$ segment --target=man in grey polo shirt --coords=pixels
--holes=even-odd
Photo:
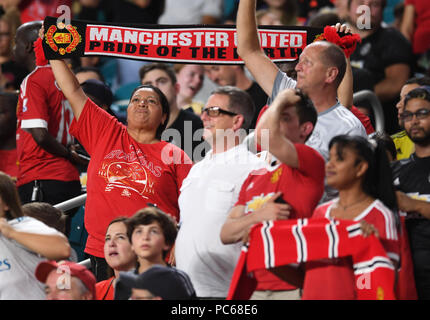
[[[299,61],[295,69],[297,73],[297,81],[289,77],[276,66],[264,53],[261,49],[258,38],[255,17],[256,0],[242,0],[239,4],[237,19],[238,53],[253,76],[269,97],[273,100],[279,92],[286,88],[300,88],[309,96],[318,112],[318,120],[313,133],[306,144],[315,149],[327,160],[328,156],[328,142],[335,136],[341,134],[359,135],[366,137],[365,129],[359,120],[346,108],[340,104],[337,98],[339,87],[347,70],[350,77],[344,53],[337,45],[324,41],[318,41],[307,46],[300,55]]]

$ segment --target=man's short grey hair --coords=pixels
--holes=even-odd
[[[253,101],[250,95],[245,91],[233,86],[222,86],[215,89],[211,94],[216,94],[225,95],[229,97],[229,105],[228,110],[237,114],[243,115],[244,119],[242,126],[242,128],[248,130],[254,117],[255,110],[255,106]]]

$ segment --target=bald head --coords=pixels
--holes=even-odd
[[[317,41],[308,46],[313,46],[321,48],[320,55],[319,57],[322,63],[328,67],[333,67],[337,68],[338,72],[337,76],[334,82],[338,88],[343,78],[346,71],[346,59],[343,50],[338,46],[332,43],[325,41]]]
[[[17,30],[16,36],[17,40],[21,40],[28,43],[33,43],[36,39],[37,41],[39,31],[42,26],[42,21],[31,21],[20,26]]]
[[[14,51],[14,55],[17,62],[25,65],[31,71],[34,67],[34,61],[35,59],[33,46],[33,42],[37,40],[39,31],[42,26],[42,21],[33,21],[24,24],[20,26],[17,30],[16,34],[16,38]]]

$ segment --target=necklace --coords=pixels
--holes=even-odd
[[[343,205],[340,203],[340,199],[337,203],[338,207],[342,209],[344,211],[346,211],[346,209],[350,208],[362,202],[368,198],[368,195],[365,195],[365,196],[361,198],[357,201],[352,203],[353,204]]]

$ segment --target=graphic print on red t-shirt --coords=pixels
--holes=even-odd
[[[154,183],[151,179],[151,177],[160,177],[162,170],[161,166],[156,166],[150,161],[146,160],[140,149],[137,151],[136,160],[138,157],[140,161],[128,162],[117,159],[122,157],[126,154],[120,150],[114,150],[105,156],[99,167],[98,175],[104,178],[106,183],[105,191],[108,192],[116,188],[123,189],[122,195],[126,196],[130,196],[131,192],[135,192],[145,199],[149,199],[148,195],[154,194]],[[130,156],[126,157],[130,160]],[[144,164],[148,166],[145,168]]]

